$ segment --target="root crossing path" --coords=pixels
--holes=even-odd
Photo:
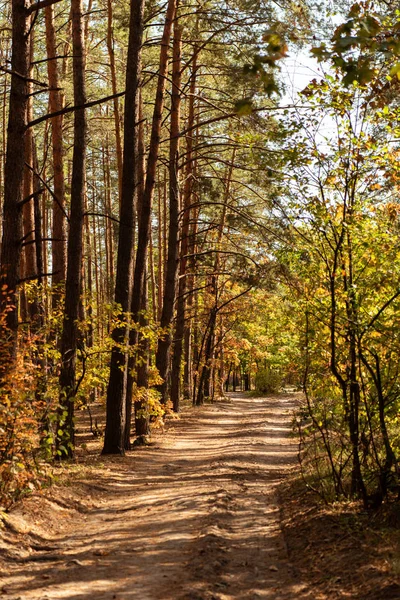
[[[232,394],[229,400],[196,410],[189,410],[169,427],[167,435],[160,435],[155,445],[137,450],[122,459],[108,458],[89,471],[92,475],[66,489],[59,487],[44,498],[51,509],[47,536],[45,514],[35,520],[37,530],[28,532],[30,547],[14,561],[6,561],[11,570],[2,580],[4,597],[25,600],[37,599],[100,600],[210,600],[253,599],[284,600],[309,598],[308,591],[295,577],[288,559],[281,530],[276,487],[296,460],[296,445],[290,435],[290,423],[294,400],[293,395],[258,398],[247,398],[240,394]],[[13,519],[27,518],[22,504]]]

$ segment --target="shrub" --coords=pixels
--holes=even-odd
[[[278,393],[282,385],[283,378],[280,372],[276,370],[270,368],[266,368],[258,371],[255,377],[255,381],[256,391],[263,393]]]

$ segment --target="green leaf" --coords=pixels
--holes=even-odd
[[[399,62],[392,66],[392,67],[390,70],[390,75],[394,76],[398,76],[399,80],[400,78],[399,73],[400,75],[400,62]]]
[[[251,99],[250,98],[246,98],[236,102],[234,106],[234,110],[238,116],[247,116],[251,114],[253,110],[253,103]]]

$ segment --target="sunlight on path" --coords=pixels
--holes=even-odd
[[[276,487],[290,467],[296,464],[296,445],[290,437],[290,422],[295,400],[292,395],[269,398],[246,398],[239,394],[231,394],[231,400],[185,413],[153,447],[137,450],[123,459],[107,459],[105,468],[97,469],[94,480],[87,482],[87,494],[93,505],[86,513],[78,513],[69,519],[67,513],[60,534],[51,536],[51,550],[39,550],[12,566],[10,575],[2,578],[4,597],[8,599],[126,600],[136,598],[142,600],[207,600],[256,599],[281,600],[312,598],[293,576],[281,532]]]

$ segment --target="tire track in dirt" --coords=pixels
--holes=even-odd
[[[293,395],[264,398],[248,398],[234,393],[231,400],[197,410],[191,409],[170,426],[167,435],[158,437],[156,446],[137,450],[122,459],[106,459],[93,470],[93,479],[77,483],[77,488],[52,490],[61,502],[57,522],[46,528],[46,515],[35,514],[35,497],[13,510],[14,517],[24,522],[28,515],[37,523],[30,533],[20,534],[21,548],[25,543],[25,550],[5,563],[8,573],[3,571],[0,586],[6,599],[40,600],[131,600],[207,600],[256,599],[281,600],[313,598],[292,574],[281,532],[276,487],[296,460],[296,446],[289,436],[291,415],[295,400]],[[78,494],[83,511],[63,507],[63,493],[73,497]],[[36,498],[38,512],[41,505]]]

